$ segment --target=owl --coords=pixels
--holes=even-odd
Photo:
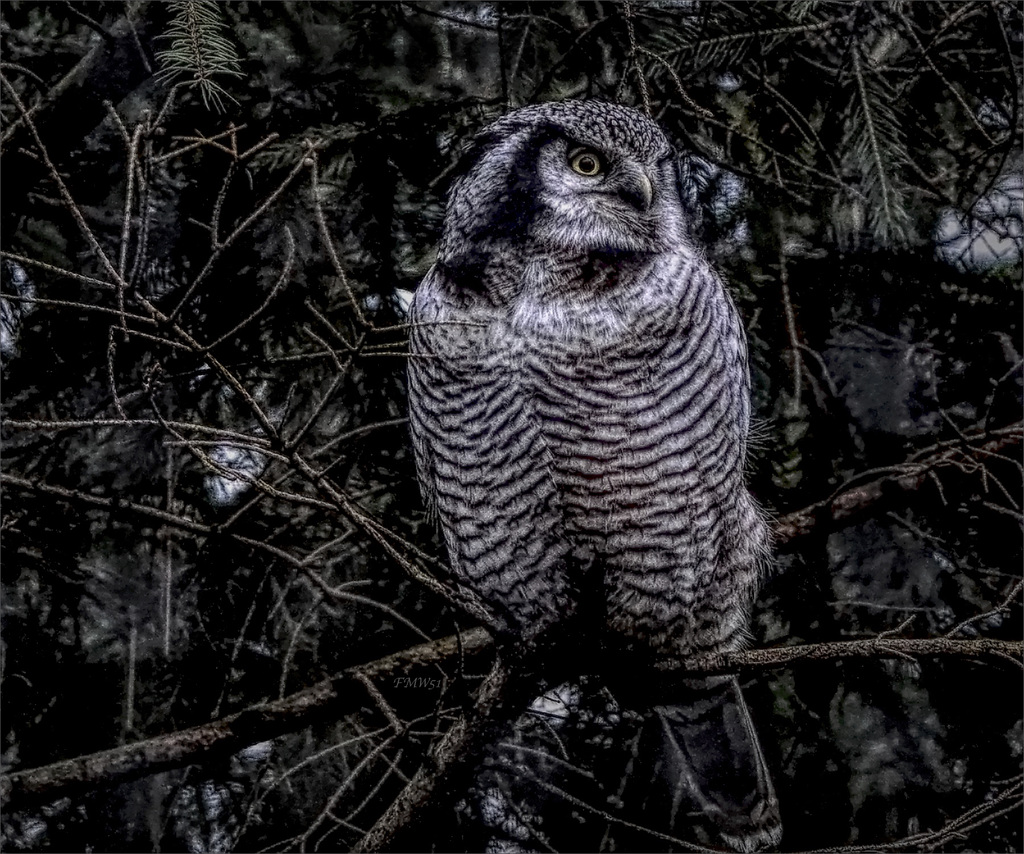
[[[516,109],[479,133],[451,185],[436,261],[412,298],[409,373],[410,422],[417,472],[426,503],[436,513],[454,576],[489,604],[507,632],[528,643],[575,631],[579,624],[597,633],[610,657],[644,667],[690,655],[735,650],[745,641],[749,609],[769,551],[768,526],[743,482],[749,417],[749,378],[744,330],[723,283],[689,234],[677,156],[658,124],[632,108],[596,101],[564,101]],[[736,850],[754,850],[777,842],[781,833],[777,801],[750,717],[735,678],[684,681],[654,702],[658,744],[652,777],[663,782],[664,825],[673,831],[701,818]]]

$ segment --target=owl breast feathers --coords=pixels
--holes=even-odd
[[[531,638],[579,611],[582,602],[598,599],[604,630],[656,655],[728,650],[742,642],[749,605],[767,549],[767,527],[742,481],[749,413],[749,382],[744,335],[736,311],[719,278],[687,235],[675,153],[657,124],[632,109],[600,102],[571,101],[526,107],[506,116],[479,134],[451,188],[438,258],[414,296],[409,370],[411,426],[419,478],[426,500],[436,510],[454,574],[498,611],[509,630]]]

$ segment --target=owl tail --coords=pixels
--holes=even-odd
[[[647,717],[638,747],[639,768],[654,769],[642,808],[647,825],[658,830],[667,827],[671,836],[692,838],[694,833],[706,843],[723,842],[737,852],[752,852],[777,846],[783,834],[778,803],[751,717],[735,676],[685,680],[673,694],[673,705],[657,705]]]

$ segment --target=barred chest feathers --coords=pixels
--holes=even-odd
[[[678,163],[665,135],[650,118],[625,107],[591,101],[536,104],[510,113],[479,134],[451,188],[437,261],[413,298],[409,371],[410,423],[418,475],[426,501],[436,509],[454,576],[488,602],[509,632],[524,639],[573,637],[575,626],[598,631],[599,640],[637,663],[736,648],[744,642],[748,612],[768,550],[768,528],[743,481],[750,389],[742,326],[722,282],[684,235],[685,218]],[[726,845],[751,852],[779,840],[778,808],[757,739],[735,680],[718,678],[652,710],[672,833],[687,832],[694,816],[705,813],[719,823]]]

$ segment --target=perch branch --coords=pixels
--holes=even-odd
[[[10,809],[11,801],[52,799],[99,784],[109,785],[219,757],[228,756],[247,747],[299,729],[328,715],[333,717],[362,708],[367,697],[364,679],[390,678],[452,659],[460,652],[465,656],[476,657],[490,648],[490,638],[483,629],[474,629],[457,638],[453,636],[419,645],[365,664],[350,668],[333,677],[279,700],[256,705],[206,724],[158,736],[121,747],[61,761],[41,767],[0,776],[0,797]]]
[[[49,800],[98,784],[109,785],[234,753],[252,745],[307,726],[315,720],[361,709],[366,695],[365,679],[392,678],[425,666],[440,665],[460,656],[477,659],[493,647],[489,634],[479,627],[458,637],[452,636],[420,645],[347,670],[302,691],[273,702],[256,705],[210,723],[150,738],[133,744],[5,775],[0,780],[0,797],[4,800]],[[753,650],[698,658],[680,664],[685,671],[709,674],[744,669],[769,669],[803,661],[825,661],[846,658],[904,658],[908,656],[952,656],[1020,661],[1024,655],[1024,642],[987,639],[959,640],[950,638],[902,639],[890,637]],[[360,850],[373,850],[386,844],[405,820],[427,802],[439,779],[454,770],[457,758],[467,754],[487,723],[487,713],[499,702],[506,676],[494,673],[481,691],[474,712],[453,726],[437,748],[429,770],[422,769],[362,841]]]
[[[745,669],[767,669],[804,661],[825,661],[849,658],[902,658],[918,656],[956,656],[976,658],[1009,658],[1019,662],[1024,656],[1024,642],[991,639],[955,640],[949,637],[916,639],[879,637],[849,641],[809,644],[748,650],[730,653],[699,656],[665,666],[702,674],[730,673]]]

